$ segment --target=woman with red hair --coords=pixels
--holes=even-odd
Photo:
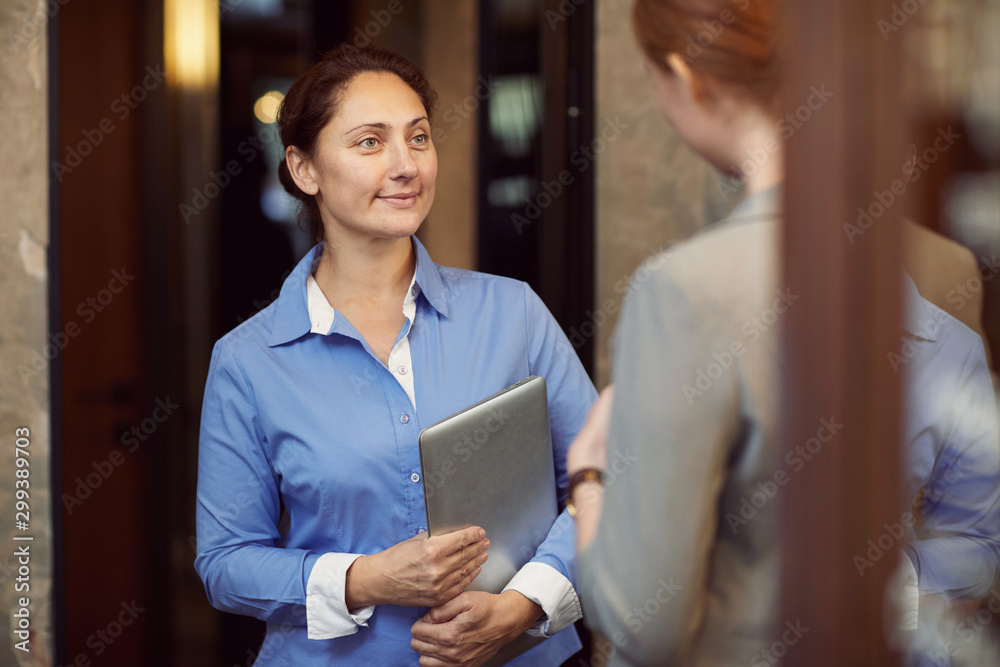
[[[569,453],[570,507],[578,522],[579,586],[587,623],[613,643],[613,665],[771,665],[793,650],[810,629],[795,619],[779,619],[782,545],[781,520],[782,487],[818,453],[818,448],[837,439],[844,425],[817,414],[816,437],[782,450],[778,440],[781,316],[797,301],[796,287],[779,281],[783,142],[795,129],[777,107],[779,3],[772,0],[637,0],[633,26],[657,89],[662,113],[688,145],[724,174],[745,178],[747,197],[727,219],[667,252],[649,279],[633,286],[619,325],[613,377],[615,397],[606,389]],[[905,485],[921,509],[917,528],[898,538],[903,612],[896,621],[917,660],[940,653],[945,666],[949,660],[922,594],[950,599],[985,597],[1000,571],[1000,454],[995,410],[982,342],[974,332],[920,296],[912,280],[906,279],[907,385],[903,430],[906,456]],[[821,87],[813,87],[812,96],[829,94]]]

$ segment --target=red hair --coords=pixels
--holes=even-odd
[[[633,26],[640,48],[656,66],[669,71],[667,56],[673,52],[684,58],[694,72],[708,76],[745,93],[754,100],[768,106],[776,99],[779,77],[777,39],[780,7],[778,0],[636,0],[633,11]]]

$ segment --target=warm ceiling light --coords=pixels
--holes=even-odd
[[[167,74],[174,82],[184,88],[198,88],[215,86],[218,79],[219,57],[219,2],[215,0],[165,0],[164,5],[165,42],[164,47],[167,63]]]

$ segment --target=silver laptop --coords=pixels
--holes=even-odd
[[[432,536],[474,525],[483,527],[491,543],[488,560],[468,589],[499,593],[522,566],[531,559],[557,517],[556,483],[551,443],[545,379],[532,376],[425,429],[419,435],[420,453],[428,532]]]
[[[420,432],[419,442],[428,531],[432,536],[474,525],[484,528],[491,543],[488,560],[467,590],[500,593],[520,568],[532,558],[557,517],[556,484],[549,423],[546,384],[544,378],[531,376]],[[497,667],[541,642],[542,638],[522,635],[487,662],[483,667]]]

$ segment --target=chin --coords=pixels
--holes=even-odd
[[[380,226],[382,233],[389,238],[404,238],[415,234],[422,224],[426,217],[426,213],[421,215],[413,215],[402,217],[401,219],[387,220],[384,224]]]

